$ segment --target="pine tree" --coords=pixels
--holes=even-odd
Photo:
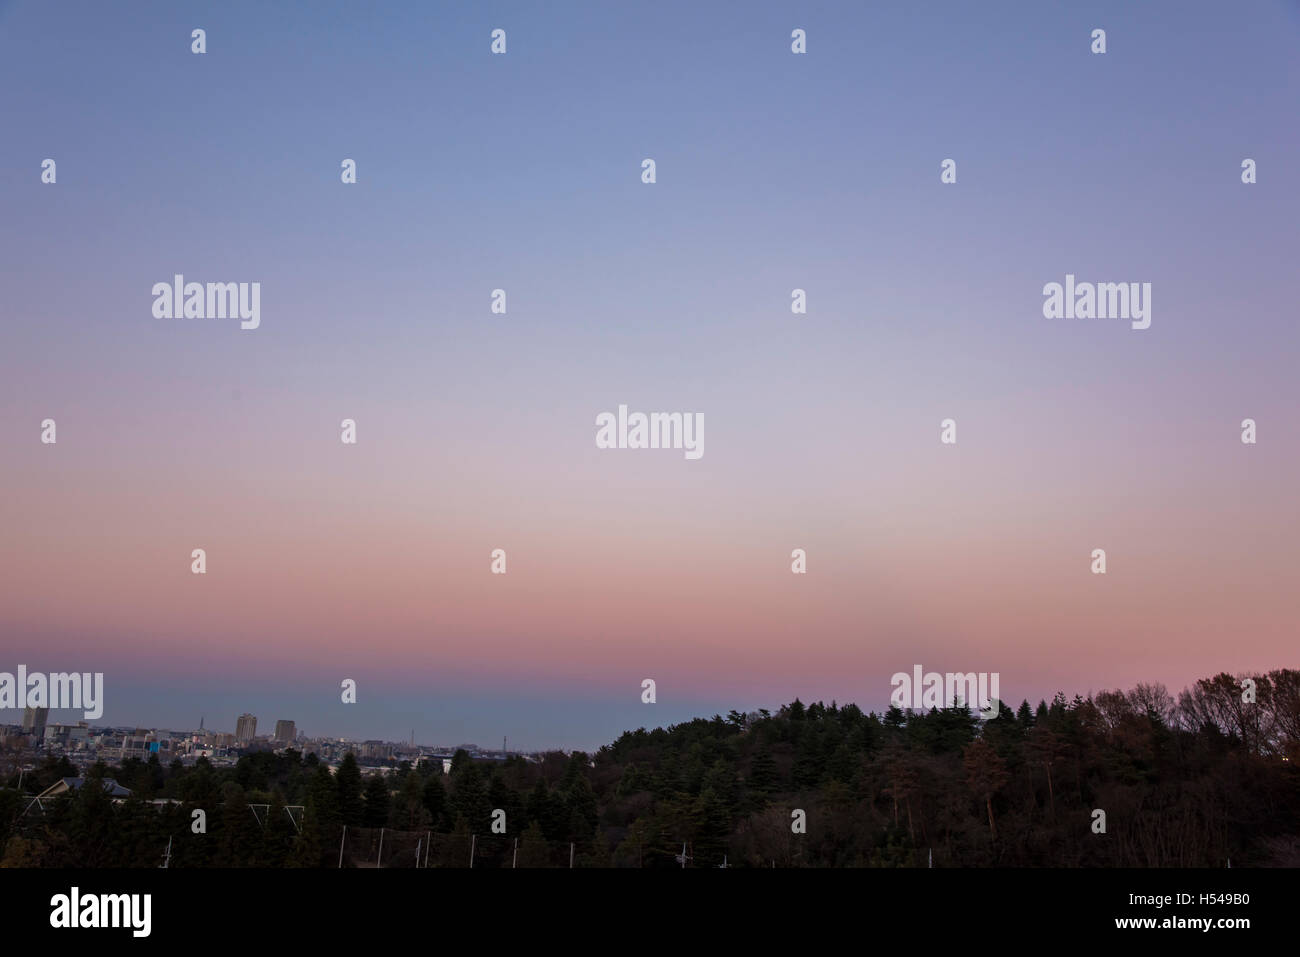
[[[278,788],[271,795],[266,820],[262,827],[262,847],[258,862],[260,866],[277,868],[286,866],[295,843],[296,829],[286,809],[283,795]]]
[[[888,730],[896,732],[904,728],[908,722],[908,714],[896,705],[891,704],[885,713],[882,722],[883,726]]]
[[[597,827],[592,834],[583,851],[578,857],[577,865],[582,866],[600,868],[609,868],[613,866],[612,855],[607,834],[604,829]]]
[[[102,761],[96,763],[86,775],[79,790],[69,800],[73,810],[69,834],[72,848],[80,858],[76,866],[93,867],[111,866],[115,865],[117,826],[112,799],[105,789],[104,779],[107,768]]]
[[[303,831],[294,862],[306,867],[337,866],[337,853],[342,837],[342,816],[339,809],[339,796],[335,780],[325,765],[318,763],[310,781],[302,825]]]
[[[471,829],[473,833],[487,833],[490,821],[491,809],[488,799],[487,783],[479,766],[469,763],[453,776],[453,788],[449,803],[450,813],[455,817],[463,817]]]
[[[1017,712],[1017,720],[1023,730],[1027,732],[1034,724],[1034,717],[1030,706],[1027,700],[1023,700]]]
[[[450,768],[450,775],[454,778],[459,775],[464,768],[473,764],[468,753],[465,749],[457,749],[453,755]]]
[[[381,773],[372,775],[366,784],[364,809],[362,822],[364,826],[374,828],[382,828],[387,826],[389,815],[391,798],[388,782],[385,776]]]
[[[223,799],[220,816],[220,848],[217,861],[217,866],[230,867],[256,866],[261,843],[260,828],[243,790],[235,781],[228,781],[223,787]],[[212,822],[209,818],[210,830]]]
[[[422,783],[418,775],[409,773],[401,779],[398,797],[394,804],[390,820],[391,826],[412,831],[423,828],[429,822],[423,804],[423,790]]]
[[[521,837],[518,852],[518,866],[532,868],[550,866],[547,842],[538,821],[534,820]]]
[[[343,823],[351,828],[361,826],[365,815],[365,804],[363,798],[363,784],[360,769],[352,752],[348,752],[343,759],[335,777],[338,793],[338,807]]]
[[[431,826],[438,830],[443,830],[446,825],[445,817],[446,807],[446,792],[439,775],[430,775],[425,781],[422,796],[424,806],[430,817]]]
[[[322,831],[319,821],[315,794],[308,794],[303,814],[302,831],[295,842],[287,864],[290,867],[314,868],[323,866],[325,854],[322,838]]]
[[[778,790],[778,773],[775,760],[766,745],[762,743],[754,752],[751,763],[750,773],[747,783],[749,790],[760,795],[766,795]]]

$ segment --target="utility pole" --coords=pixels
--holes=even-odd
[[[344,846],[346,838],[346,831],[347,827],[346,823],[343,827],[342,836],[340,846],[339,862],[338,867],[341,868],[343,860]]]
[[[570,851],[570,869],[572,869],[574,865],[574,843],[571,842]]]
[[[384,834],[384,828],[381,827],[381,833],[377,861],[377,867],[382,867],[382,850]]]
[[[472,835],[471,853],[470,862],[470,868],[472,869],[474,861],[475,852],[476,844],[476,835]]]
[[[514,841],[514,847],[512,863],[512,868],[517,868],[518,844],[518,837]]]
[[[172,838],[170,835],[166,851],[164,857],[164,863],[161,865],[162,869],[168,869],[171,855]]]

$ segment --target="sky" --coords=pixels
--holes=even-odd
[[[629,729],[815,699],[886,708],[896,671],[997,672],[1009,703],[1162,681],[1176,692],[1202,676],[1296,666],[1300,380],[1295,306],[1300,4],[561,3],[216,4],[0,3],[0,670],[103,671],[106,724],[231,730],[242,711],[323,736],[593,749]],[[1112,319],[1045,319],[1042,288],[1073,273],[1080,281],[1151,283],[1151,328]],[[260,282],[261,324],[154,317],[152,287],[178,274],[193,282]],[[596,415],[618,409],[702,413],[706,452],[596,448]],[[791,314],[793,289],[807,290],[807,315]],[[807,31],[807,54],[791,53],[792,29]],[[807,550],[807,574],[791,574],[794,548]],[[357,444],[340,441],[342,419],[356,420]],[[1242,159],[1256,160],[1258,182],[1241,183]],[[957,421],[956,444],[939,441],[944,418]],[[1257,421],[1257,443],[1242,444],[1242,419]],[[1106,550],[1107,574],[1092,574],[1093,549]],[[192,29],[206,30],[206,53],[191,53]],[[507,552],[507,574],[490,572],[495,548]],[[340,701],[344,678],[357,681],[356,704]],[[1093,29],[1106,29],[1107,52],[1091,53]],[[194,548],[206,550],[206,574],[191,574]],[[505,315],[489,310],[495,288],[507,292]],[[506,30],[507,53],[490,52],[495,28]],[[956,161],[957,182],[940,183],[943,160]]]

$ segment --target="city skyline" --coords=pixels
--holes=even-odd
[[[418,723],[405,731],[375,729],[344,733],[330,727],[305,727],[296,719],[272,719],[277,730],[283,724],[295,725],[295,741],[344,741],[355,743],[374,741],[406,745],[413,733],[416,748],[451,748],[470,744],[486,752],[498,752],[496,742],[506,737],[511,743],[510,752],[582,751],[593,753],[626,733],[642,728],[650,730],[738,711],[742,714],[755,714],[765,710],[774,713],[800,696],[791,696],[788,700],[750,706],[735,703],[691,711],[687,704],[671,708],[674,718],[647,720],[639,724],[627,724],[594,741],[571,740],[551,741],[519,729],[476,734],[473,730],[442,732],[435,726],[426,731]],[[242,717],[251,717],[255,723],[261,720],[256,710],[239,712],[231,719],[229,730],[221,720],[214,728],[209,711],[199,715],[199,724],[189,723],[184,718],[173,721],[147,720],[118,722],[107,718],[84,722],[78,710],[45,708],[48,725],[74,726],[82,722],[93,729],[136,729],[174,733],[204,732],[231,736],[235,747],[239,746],[238,726]],[[1059,692],[1067,702],[1075,698],[1092,699],[1098,692],[1113,691],[1133,692],[1135,686],[1164,684],[1154,679],[1128,688],[1111,687],[1082,690],[1057,689],[1040,695],[1002,694],[999,701],[1013,711],[1024,701],[1036,709],[1039,703],[1050,704]],[[579,734],[590,726],[612,726],[609,715],[619,709],[618,705],[602,707],[589,705],[587,711],[575,712],[574,722]],[[853,705],[882,717],[892,704],[887,693],[884,703],[872,704],[852,699],[822,699],[824,704]],[[10,717],[24,717],[22,709],[0,709],[0,725],[21,723]],[[657,703],[629,713],[644,713],[648,718],[669,712],[659,711]],[[255,734],[250,740],[277,741],[275,729]],[[902,710],[919,714],[930,710],[918,703]],[[1165,686],[1175,701],[1185,689]],[[820,700],[799,698],[805,706]],[[450,726],[468,728],[468,721]],[[978,710],[973,702],[970,710]]]

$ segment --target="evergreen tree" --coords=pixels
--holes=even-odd
[[[219,850],[215,864],[225,867],[244,867],[257,865],[261,841],[260,827],[243,790],[236,781],[228,781],[223,787],[223,798],[219,818],[220,830],[219,839]],[[210,815],[209,820],[209,832],[213,822]]]
[[[576,865],[583,867],[608,868],[613,866],[612,855],[607,834],[603,829],[597,827],[585,845],[579,845],[584,849],[578,854]]]
[[[283,867],[288,864],[294,845],[297,831],[286,809],[283,795],[277,787],[272,793],[267,810],[267,816],[262,828],[262,846],[258,862],[259,866],[277,868]]]
[[[116,824],[113,801],[106,789],[105,780],[107,768],[100,760],[89,770],[80,787],[69,800],[73,810],[69,835],[71,846],[77,850],[81,859],[74,866],[95,867],[113,866],[118,863],[115,859]]]
[[[446,811],[446,792],[439,775],[430,775],[425,781],[422,796],[424,806],[430,817],[431,824],[434,829],[443,830],[446,825],[445,817]]]
[[[338,790],[333,777],[326,766],[318,762],[310,783],[303,815],[302,832],[292,860],[297,866],[312,867],[337,865],[337,853],[342,837],[342,818],[339,808]]]
[[[387,778],[382,774],[373,774],[366,783],[362,826],[374,828],[386,827],[389,819],[391,797]]]
[[[907,723],[908,719],[907,714],[902,709],[892,703],[885,713],[882,723],[886,729],[896,732],[902,729]]]
[[[534,820],[520,838],[518,853],[518,866],[532,868],[550,866],[548,844],[538,821]]]
[[[1027,732],[1034,724],[1034,717],[1030,706],[1027,700],[1023,700],[1017,712],[1017,719],[1022,729]]]
[[[751,763],[750,774],[747,783],[749,789],[759,795],[769,795],[778,789],[778,773],[775,761],[769,749],[765,745],[761,745],[755,750]]]
[[[465,749],[457,749],[453,755],[450,768],[450,775],[454,778],[459,775],[464,768],[473,764],[468,753]]]
[[[352,752],[348,752],[344,757],[335,777],[338,791],[338,807],[343,823],[349,827],[357,827],[362,825],[365,814],[365,804],[363,798],[363,783],[359,766]]]
[[[453,790],[449,803],[450,811],[453,817],[464,818],[472,833],[487,833],[490,823],[491,809],[488,799],[487,783],[480,768],[472,763],[466,763],[453,778]]]
[[[423,806],[423,789],[421,780],[417,774],[410,773],[408,767],[408,773],[400,779],[398,799],[394,802],[389,826],[406,830],[417,830],[425,827],[429,820]]]

